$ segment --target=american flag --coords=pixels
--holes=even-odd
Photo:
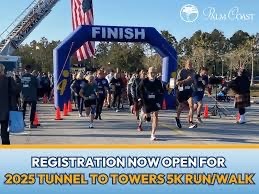
[[[73,30],[75,30],[78,26],[83,25],[93,25],[94,23],[93,7],[92,0],[71,0],[72,8],[72,16]],[[94,56],[95,50],[95,43],[93,42],[86,42],[76,53],[78,61],[82,61],[82,60],[90,58]]]

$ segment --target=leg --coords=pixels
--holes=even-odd
[[[202,109],[203,107],[203,102],[201,101],[199,101],[197,106],[197,104],[195,104],[197,107],[197,117],[200,118]],[[195,109],[195,106],[194,107]]]
[[[23,101],[22,110],[23,108],[23,118],[25,122],[26,109],[27,107],[27,102],[25,101]]]
[[[120,108],[121,100],[122,94],[118,94],[118,95],[117,99],[118,97],[117,110],[121,109]]]
[[[97,97],[96,111],[96,114],[95,119],[97,119],[100,114],[101,98],[100,95],[98,99]]]
[[[83,111],[84,103],[83,97],[82,99],[79,95],[79,107],[78,108],[82,116]]]
[[[152,142],[154,140],[156,140],[155,134],[158,126],[158,111],[154,112],[153,111],[152,120],[152,125],[151,138]]]
[[[32,126],[35,118],[36,110],[36,101],[32,101],[31,104],[30,120],[30,122]]]
[[[239,124],[245,124],[246,123],[245,114],[246,111],[245,108],[239,108],[239,112],[240,116]]]
[[[92,124],[94,120],[94,116],[96,112],[96,105],[91,105],[90,110],[91,111],[90,114],[91,112],[90,119],[90,123]]]
[[[100,105],[99,110],[99,118],[101,121],[101,116],[104,103],[105,97],[104,96],[100,99],[101,100],[100,103],[99,107]]]
[[[2,145],[10,145],[9,132],[7,132],[8,126],[8,121],[1,121],[1,133]]]
[[[114,93],[113,98],[112,107],[115,107],[115,105],[117,97],[117,93]]]
[[[187,102],[188,102],[189,108],[189,118],[190,122],[193,122],[193,99],[194,98],[190,97]]]

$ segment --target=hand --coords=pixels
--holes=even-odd
[[[138,101],[139,102],[142,100],[139,98]]]
[[[188,80],[193,78],[190,76],[187,77]]]

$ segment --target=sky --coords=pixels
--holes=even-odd
[[[229,37],[238,30],[246,31],[251,34],[259,32],[259,0],[171,0],[93,0],[95,23],[97,25],[112,25],[154,27],[158,30],[167,30],[176,37],[178,41],[184,37],[190,37],[195,31],[200,30],[210,32],[216,28],[224,32],[225,36]],[[49,40],[62,40],[68,36],[72,31],[71,6],[71,0],[60,0],[49,15],[45,18],[29,36],[24,43],[27,43],[33,40],[38,40],[42,37],[45,37]],[[4,31],[5,29],[33,0],[0,0],[0,32]],[[189,3],[198,10],[198,14],[191,15],[192,22],[186,22],[186,14],[182,11],[182,18],[180,12],[182,8]]]

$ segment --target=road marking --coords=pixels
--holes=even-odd
[[[183,134],[183,131],[182,131],[175,127],[173,127],[169,125],[162,123],[160,125],[166,128],[170,129],[174,131],[178,134]]]

